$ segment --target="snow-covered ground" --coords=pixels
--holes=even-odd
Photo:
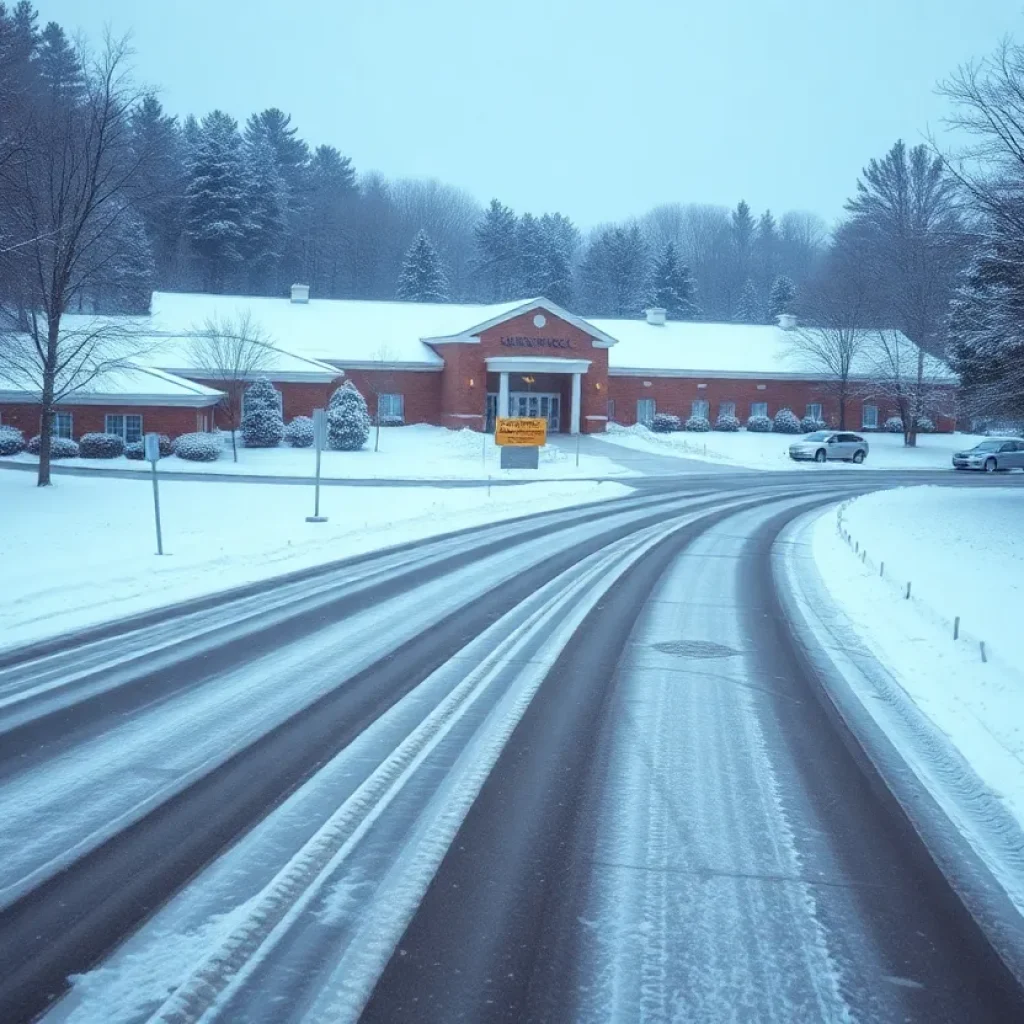
[[[819,517],[811,536],[814,559],[829,591],[862,638],[922,712],[946,736],[984,782],[1024,825],[1024,539],[1019,528],[1024,512],[1024,489],[918,487],[875,493],[855,500],[841,508],[841,522],[849,541],[838,532],[835,507]],[[955,617],[960,615],[960,640],[953,639]],[[985,641],[987,664],[982,662],[980,642]],[[907,581],[911,583],[911,599],[905,599]]]
[[[379,450],[374,452],[375,433],[371,432],[366,448],[356,452],[323,451],[321,475],[329,479],[415,479],[438,480],[504,478],[519,479],[633,476],[629,469],[613,461],[614,449],[605,457],[582,453],[578,468],[573,453],[549,444],[541,449],[538,470],[501,470],[500,451],[491,436],[468,430],[453,430],[421,424],[408,426],[381,428]],[[315,471],[315,451],[311,448],[239,449],[237,464],[232,458],[229,433],[224,433],[225,454],[213,463],[192,462],[172,457],[160,461],[161,472],[289,476],[312,476]],[[59,465],[149,472],[149,463],[119,458],[111,460],[79,459],[62,460]],[[23,454],[9,461],[37,463],[35,457]]]
[[[810,462],[795,462],[788,457],[789,446],[798,436],[773,433],[723,432],[694,433],[683,431],[665,434],[654,433],[640,424],[625,428],[612,423],[602,439],[617,445],[643,451],[747,468],[784,471],[801,468],[816,471],[826,468],[860,472],[866,469],[951,469],[951,456],[956,451],[971,447],[984,438],[966,433],[919,435],[917,448],[905,448],[901,434],[876,433],[864,434],[869,444],[869,457],[861,467],[845,462],[830,462],[823,467]]]
[[[384,487],[331,487],[321,490],[321,514],[330,518],[323,524],[304,522],[313,512],[313,488],[241,482],[164,480],[160,490],[165,556],[156,556],[152,493],[148,481],[100,477],[57,476],[53,487],[38,489],[31,473],[0,472],[0,557],[4,596],[0,600],[0,646],[10,646],[347,556],[461,528],[570,505],[619,497],[631,491],[619,483],[551,482],[501,488]]]

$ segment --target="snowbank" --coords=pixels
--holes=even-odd
[[[774,433],[723,432],[697,433],[681,432],[657,434],[640,425],[628,427],[610,424],[606,434],[598,436],[603,440],[616,445],[649,452],[755,469],[787,471],[797,470],[820,471],[824,469],[861,472],[865,470],[950,469],[952,453],[971,446],[984,438],[967,434],[941,434],[919,435],[917,448],[904,448],[901,435],[882,433],[864,434],[870,449],[868,460],[861,466],[843,462],[829,462],[824,467],[813,463],[795,462],[788,457],[788,446],[799,437]]]
[[[465,429],[457,431],[422,424],[399,427],[381,427],[379,451],[373,451],[375,434],[372,429],[366,448],[357,452],[325,451],[322,456],[321,476],[328,479],[411,479],[436,480],[501,478],[530,480],[556,478],[631,476],[632,472],[609,458],[581,453],[579,468],[570,453],[551,444],[541,449],[538,470],[501,470],[500,451],[491,436]],[[312,477],[315,470],[315,451],[311,448],[239,449],[239,462],[232,462],[229,432],[223,434],[225,454],[213,463],[195,463],[173,457],[161,461],[160,470],[167,473],[200,473]],[[149,463],[123,459],[99,460],[77,459],[63,460],[60,465],[109,470],[149,472]],[[36,463],[36,458],[22,454],[8,461]]]
[[[3,568],[3,598],[0,602],[0,646],[14,645],[309,566],[422,537],[520,515],[626,495],[631,489],[617,483],[551,482],[496,489],[415,487],[329,487],[321,491],[321,513],[330,519],[321,525],[304,522],[313,511],[313,487],[165,479],[160,490],[165,556],[156,556],[151,488],[146,480],[58,476],[52,488],[37,489],[32,474],[0,472],[0,564]]]
[[[1024,824],[1024,634],[1020,624],[1024,603],[1024,539],[1019,528],[1024,509],[1024,489],[916,487],[867,495],[841,508],[841,524],[849,540],[837,530],[837,511],[833,508],[818,519],[811,536],[814,559],[830,593],[866,643],[927,718],[945,735],[987,786],[1003,800],[1020,823]],[[953,641],[954,617],[960,616],[960,639]],[[987,663],[982,663],[980,640],[985,640]],[[911,599],[905,599],[907,581],[912,582]]]

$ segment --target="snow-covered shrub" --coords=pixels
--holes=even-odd
[[[768,416],[756,415],[751,415],[747,421],[746,428],[748,432],[769,432],[772,430],[773,422]]]
[[[328,428],[328,446],[333,449],[348,451],[359,450],[364,446],[369,435],[371,423],[365,399],[350,381],[346,381],[331,396],[327,410]]]
[[[140,460],[144,459],[144,442],[141,440],[135,442],[131,442],[125,445],[123,455],[130,460]]]
[[[161,458],[168,457],[174,454],[174,443],[168,435],[164,434],[158,434],[158,441],[159,454]]]
[[[0,426],[0,456],[16,455],[25,449],[24,436],[20,430],[12,426]]]
[[[681,421],[679,416],[663,413],[656,413],[650,423],[649,428],[652,432],[663,433],[669,433],[681,430]]]
[[[786,434],[797,434],[801,433],[801,422],[791,410],[787,408],[783,408],[778,411],[774,418],[772,429],[775,432]]]
[[[83,434],[79,440],[79,446],[81,457],[99,459],[111,459],[119,457],[124,452],[124,442],[120,435],[95,432]]]
[[[180,435],[174,443],[174,454],[179,458],[191,461],[208,462],[218,460],[222,451],[222,446],[219,438],[209,433],[197,432]]]
[[[936,428],[934,421],[930,418],[926,416],[919,416],[916,421],[918,433],[931,433],[935,432]]]
[[[51,440],[51,459],[74,458],[79,456],[79,445],[71,439],[53,436]],[[35,435],[27,443],[24,450],[34,455],[39,455],[41,442],[39,435]]]
[[[904,427],[902,418],[899,416],[892,416],[887,418],[884,425],[884,431],[891,433],[903,433]]]
[[[277,447],[283,439],[285,430],[280,403],[280,397],[269,380],[265,378],[260,378],[246,389],[244,402],[245,412],[241,422],[241,430],[245,446],[249,448]]]
[[[807,415],[800,420],[800,429],[802,433],[811,433],[817,431],[826,429],[826,425],[824,421],[813,416]]]
[[[684,430],[691,432],[707,432],[711,429],[709,420],[703,416],[693,415],[687,419]]]
[[[303,448],[310,447],[314,444],[314,428],[312,418],[305,416],[297,416],[290,421],[284,429],[284,440],[291,447]]]
[[[737,432],[740,428],[740,421],[736,416],[729,414],[720,414],[716,420],[714,427],[715,431],[732,432]]]

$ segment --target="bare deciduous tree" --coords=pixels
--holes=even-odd
[[[943,162],[922,144],[908,150],[900,140],[881,160],[872,159],[857,182],[857,195],[846,204],[852,216],[851,228],[859,233],[886,325],[902,331],[916,346],[917,371],[908,401],[914,415],[905,424],[905,445],[916,445],[916,420],[927,384],[925,380],[926,352],[941,353],[945,347],[945,322],[955,276],[963,260],[964,235],[954,180],[945,172]]]
[[[253,321],[250,313],[246,311],[233,318],[208,318],[203,325],[192,332],[188,342],[188,354],[196,376],[208,380],[225,394],[220,404],[231,432],[233,460],[237,462],[236,434],[241,420],[241,408],[244,389],[273,363],[275,351],[261,328]]]
[[[0,257],[0,322],[7,365],[26,387],[38,386],[40,410],[39,486],[49,485],[53,412],[56,403],[134,353],[128,326],[113,319],[93,318],[64,330],[63,319],[68,311],[94,309],[98,296],[118,291],[123,274],[136,277],[140,269],[133,259],[125,260],[126,250],[135,255],[145,244],[126,223],[126,191],[145,157],[131,149],[130,114],[140,95],[132,82],[127,43],[108,38],[97,58],[77,51],[82,67],[80,87],[40,89],[16,109],[18,121],[9,132],[17,140],[0,163],[0,192],[4,197],[4,219],[13,242]]]

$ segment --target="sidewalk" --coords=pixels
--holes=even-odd
[[[575,458],[578,438],[580,454],[608,459],[629,472],[644,476],[677,476],[692,473],[744,472],[744,467],[735,467],[712,462],[677,457],[672,455],[661,455],[634,448],[629,448],[603,440],[599,434],[579,435],[549,434],[547,444],[560,448]]]

